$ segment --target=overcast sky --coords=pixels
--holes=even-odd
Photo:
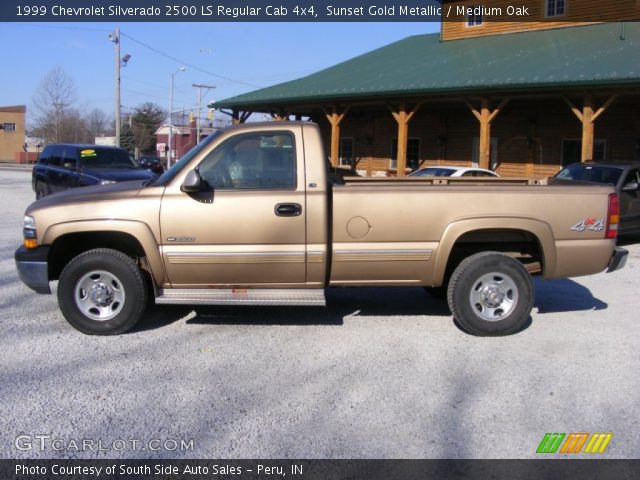
[[[78,106],[83,109],[99,108],[110,114],[114,111],[114,46],[107,37],[118,25],[122,32],[121,55],[132,55],[128,65],[122,69],[121,102],[124,112],[146,101],[152,101],[168,109],[169,75],[187,63],[187,70],[175,75],[174,108],[192,108],[196,102],[196,90],[191,86],[194,82],[217,86],[205,99],[203,103],[301,77],[350,58],[412,35],[439,32],[439,23],[125,23],[119,25],[107,23],[0,23],[0,43],[3,47],[0,80],[0,106],[27,104],[29,123],[32,98],[44,76],[59,65],[71,76],[77,86]]]

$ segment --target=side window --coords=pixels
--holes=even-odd
[[[49,165],[59,167],[63,166],[62,165],[62,153],[63,147],[61,146],[53,146],[51,149],[51,153],[49,157]]]
[[[45,148],[40,155],[38,161],[39,164],[44,165],[48,165],[49,163],[49,159],[51,155],[52,151],[52,147],[45,147]]]
[[[229,190],[238,189],[294,189],[296,185],[296,160],[293,135],[287,131],[241,134],[225,141],[209,154],[200,164],[198,168],[200,175],[212,188]]]
[[[73,147],[65,147],[63,151],[62,160],[62,167],[70,169],[77,169],[77,149]]]

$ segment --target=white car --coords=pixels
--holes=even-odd
[[[423,168],[411,173],[409,176],[414,177],[432,176],[443,177],[500,177],[495,172],[485,169],[473,167],[441,166],[433,166],[429,167]]]

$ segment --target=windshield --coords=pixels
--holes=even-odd
[[[556,178],[581,181],[593,182],[603,184],[607,184],[616,185],[621,175],[623,170],[619,167],[604,165],[573,164],[565,168],[556,174]]]
[[[152,186],[166,186],[182,169],[188,163],[202,150],[206,147],[220,135],[220,131],[217,131],[209,136],[191,149],[184,156],[161,175],[159,176],[148,185]]]
[[[113,148],[87,148],[78,150],[82,166],[89,168],[120,168],[135,169],[139,168],[138,164],[129,157],[128,153],[124,150]]]

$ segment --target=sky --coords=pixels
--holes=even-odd
[[[145,102],[152,101],[168,111],[170,74],[185,66],[186,70],[175,74],[173,109],[192,109],[196,104],[196,90],[191,84],[198,83],[217,86],[203,99],[203,104],[304,76],[409,36],[440,31],[438,23],[202,23],[0,23],[0,43],[3,47],[0,81],[0,106],[27,104],[27,126],[33,121],[34,112],[32,100],[43,78],[54,68],[61,67],[74,81],[77,91],[77,106],[84,112],[97,107],[112,116],[114,109],[114,74],[115,50],[107,35],[118,27],[121,31],[121,56],[131,55],[129,62],[121,71],[121,102],[123,115]]]

